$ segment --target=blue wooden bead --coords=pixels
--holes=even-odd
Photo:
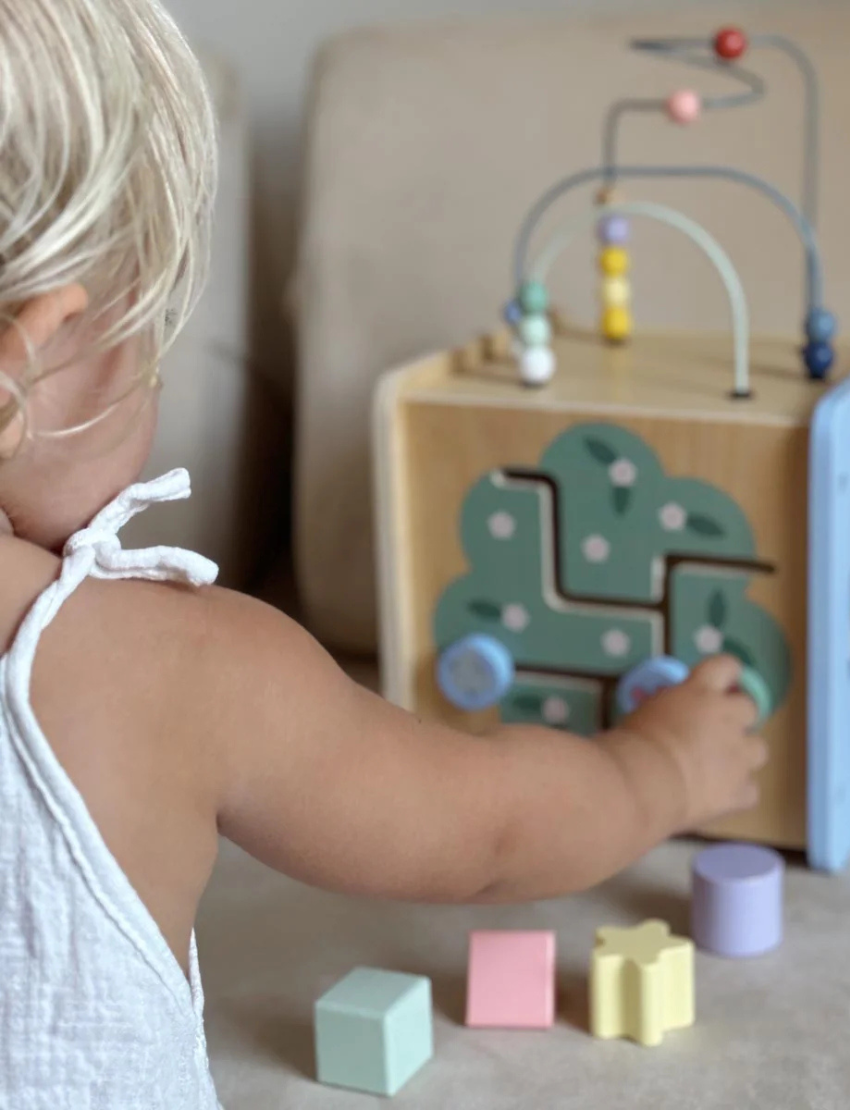
[[[803,353],[805,364],[811,378],[815,380],[824,380],[835,362],[835,350],[829,342],[809,342],[804,349]]]
[[[545,286],[540,281],[530,280],[523,283],[519,295],[519,301],[523,311],[527,315],[536,315],[545,314],[549,307],[549,294]]]
[[[479,712],[493,707],[503,700],[513,685],[515,678],[515,667],[512,655],[504,645],[493,637],[485,634],[473,634],[455,643],[442,654],[438,662],[437,677],[439,688],[448,701],[457,708],[466,712]]]
[[[523,311],[518,299],[513,299],[504,306],[503,313],[503,318],[510,327],[517,328],[523,318]]]
[[[814,309],[809,315],[806,322],[806,333],[810,341],[814,343],[829,343],[835,338],[837,331],[837,319],[833,313],[825,309]]]
[[[611,215],[600,220],[597,227],[597,234],[600,243],[607,246],[623,246],[629,243],[630,237],[630,224],[627,218],[623,216]]]

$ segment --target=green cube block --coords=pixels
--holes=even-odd
[[[425,978],[371,969],[360,968],[355,970],[320,999],[315,1006],[316,1044],[318,1080],[324,1084],[385,1096],[394,1096],[433,1057],[433,1027],[431,983]]]

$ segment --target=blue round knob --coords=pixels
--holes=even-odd
[[[457,708],[466,712],[476,712],[488,709],[502,701],[513,685],[515,677],[515,667],[512,655],[501,642],[490,636],[482,634],[473,634],[455,643],[442,654],[438,662],[437,678],[440,689],[448,701]]]
[[[679,685],[689,677],[690,670],[684,663],[672,657],[660,656],[643,662],[624,676],[617,689],[617,704],[621,714],[628,715],[634,712],[647,700],[664,689]]]

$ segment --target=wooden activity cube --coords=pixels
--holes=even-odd
[[[752,346],[753,397],[731,398],[728,337],[645,335],[626,347],[606,347],[593,335],[561,330],[554,344],[560,372],[546,390],[525,390],[518,383],[507,336],[493,336],[458,352],[436,355],[386,376],[376,403],[376,470],[382,592],[382,647],[385,695],[412,711],[480,733],[502,722],[535,722],[592,736],[617,720],[616,691],[620,678],[648,658],[669,655],[690,666],[719,651],[731,652],[760,674],[770,690],[772,712],[764,727],[772,752],[759,809],[710,831],[795,849],[806,846],[807,572],[809,437],[812,415],[826,388],[805,378],[792,342],[764,341]],[[453,644],[476,632],[495,639],[511,653],[515,679],[498,706],[481,713],[461,713],[442,695],[436,676],[438,660]]]

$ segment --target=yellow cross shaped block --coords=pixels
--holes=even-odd
[[[597,946],[592,957],[590,985],[591,1032],[602,1039],[628,1038],[646,1046],[658,1046],[666,1032],[691,1026],[695,1020],[695,972],[694,945],[690,940],[672,936],[669,925],[660,921],[649,921],[638,927],[629,929],[603,928],[597,932]]]

